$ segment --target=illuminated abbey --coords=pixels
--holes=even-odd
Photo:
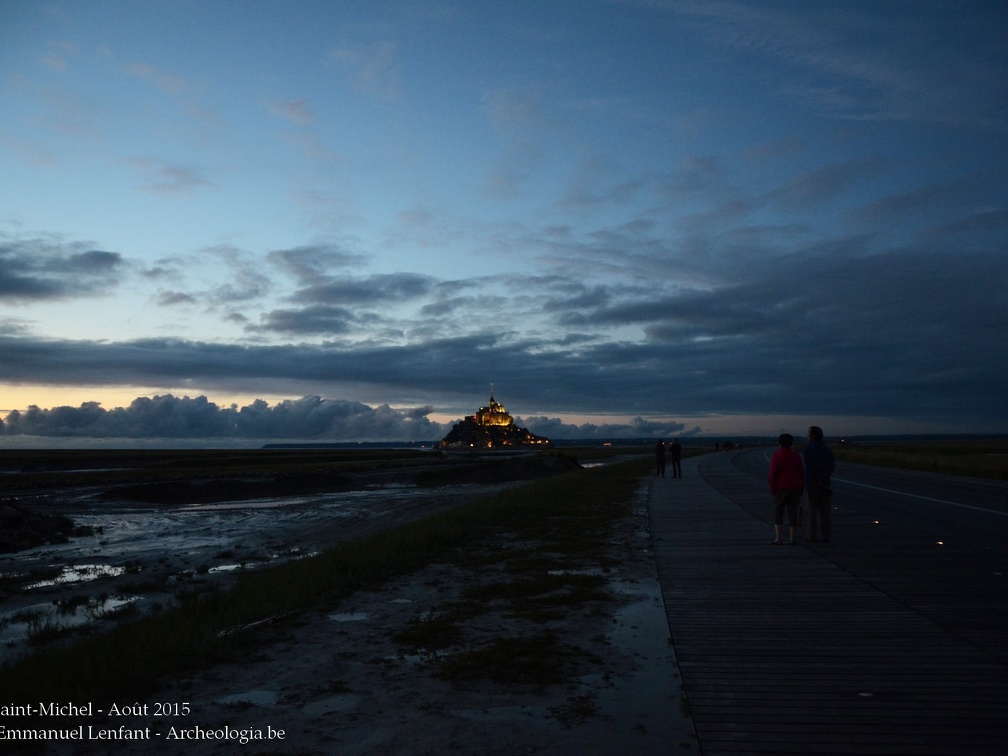
[[[511,416],[503,406],[495,400],[491,386],[489,405],[481,407],[475,414],[467,416],[460,422],[455,424],[450,432],[441,442],[441,448],[450,449],[472,449],[507,448],[531,446],[546,446],[550,444],[549,439],[537,436],[526,429],[518,427]]]

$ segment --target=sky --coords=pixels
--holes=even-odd
[[[1008,257],[1008,6],[998,2],[668,0],[493,2],[98,0],[0,0],[0,396],[0,445],[20,436],[267,436],[362,440],[434,438],[494,396],[528,428],[544,436],[701,436],[796,433],[815,423],[831,434],[1008,433]]]

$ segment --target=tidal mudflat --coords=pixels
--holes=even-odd
[[[219,587],[244,571],[303,557],[347,540],[465,502],[520,481],[551,474],[576,464],[570,458],[555,456],[486,458],[452,457],[411,450],[246,450],[242,451],[40,452],[17,451],[0,455],[0,502],[8,519],[18,517],[20,527],[33,530],[32,518],[61,516],[70,522],[64,531],[25,534],[22,542],[47,541],[0,555],[0,663],[37,644]]]
[[[399,753],[495,753],[660,751],[697,752],[691,719],[686,708],[651,553],[647,511],[650,477],[642,477],[649,462],[620,466],[604,478],[589,470],[506,492],[519,478],[548,476],[572,465],[567,458],[540,455],[535,458],[433,462],[408,484],[401,473],[363,474],[377,499],[399,485],[416,497],[375,517],[352,517],[336,523],[342,539],[351,520],[366,529],[424,517],[438,507],[462,505],[486,491],[501,490],[491,507],[505,515],[498,525],[447,558],[340,599],[228,629],[244,652],[211,662],[181,665],[176,673],[161,674],[136,703],[127,723],[141,740],[116,743],[115,753],[148,753],[153,739],[162,753],[190,753],[195,744],[186,738],[284,731],[284,752]],[[283,503],[270,507],[258,499],[154,507],[152,514],[225,516],[234,512],[259,524],[302,504]],[[250,567],[213,570],[236,562],[233,555],[221,556],[207,571],[197,570],[191,578],[209,588]],[[171,724],[153,714],[168,701],[189,713]],[[88,701],[105,710],[118,692],[110,689]],[[249,742],[247,752],[277,752],[277,742]],[[314,531],[299,530],[310,539],[321,536],[316,520]],[[94,581],[126,579],[126,572]],[[353,492],[318,493],[322,499]],[[376,504],[357,507],[375,514]],[[314,561],[290,563],[280,571]]]

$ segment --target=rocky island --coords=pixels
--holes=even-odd
[[[440,443],[440,448],[452,450],[477,449],[501,449],[527,447],[547,447],[551,444],[548,438],[537,436],[526,429],[516,425],[512,417],[502,405],[495,400],[492,385],[491,387],[489,403],[454,425],[452,429]]]

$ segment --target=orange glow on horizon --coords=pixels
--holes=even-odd
[[[222,393],[218,394],[194,389],[135,387],[84,387],[76,386],[0,385],[0,420],[14,410],[24,411],[33,405],[46,409],[64,406],[78,407],[87,402],[97,402],[106,410],[129,406],[137,397],[152,397],[170,394],[179,397],[187,396],[191,397],[206,396],[209,401],[222,407],[228,407],[232,404],[247,406],[257,399],[263,399],[272,405],[280,401],[297,397],[256,394],[236,395]]]

